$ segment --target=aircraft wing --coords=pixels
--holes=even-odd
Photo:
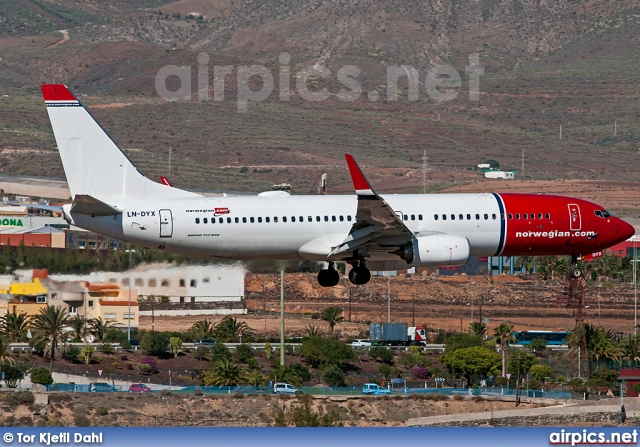
[[[340,244],[333,249],[329,256],[337,255],[360,249],[391,249],[400,247],[411,241],[414,236],[413,232],[405,226],[402,220],[385,200],[374,191],[352,155],[346,154],[347,163],[358,199],[357,206],[356,221],[353,225],[347,238]]]

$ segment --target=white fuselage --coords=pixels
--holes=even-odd
[[[111,204],[123,211],[119,216],[92,217],[85,215],[73,215],[74,223],[81,227],[152,248],[158,248],[173,252],[232,259],[304,259],[326,261],[331,248],[344,240],[355,221],[357,198],[353,196],[292,196],[285,193],[271,196],[201,197],[174,199],[148,199]],[[389,195],[383,197],[401,218],[407,227],[417,235],[436,233],[454,233],[465,237],[469,240],[472,256],[492,256],[498,250],[501,234],[500,210],[496,197],[491,194],[443,194],[439,195]],[[447,215],[447,220],[442,219],[443,214]]]

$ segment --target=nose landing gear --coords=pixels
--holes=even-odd
[[[572,266],[569,272],[569,277],[575,279],[580,278],[584,275],[582,271],[579,267],[577,261],[578,263],[578,256],[576,255],[572,255]]]

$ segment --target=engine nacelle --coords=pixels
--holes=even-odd
[[[412,243],[404,247],[399,254],[402,259],[414,266],[431,266],[454,265],[463,265],[469,260],[470,254],[470,245],[468,239],[462,236],[441,234],[413,238]]]

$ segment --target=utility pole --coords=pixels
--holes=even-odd
[[[521,173],[520,175],[522,180],[524,180],[525,166],[525,151],[523,148],[522,152],[521,165]]]
[[[412,326],[416,327],[415,318],[415,293],[412,293]]]
[[[280,351],[280,363],[281,367],[285,367],[284,356],[285,351],[284,348],[284,328],[285,330],[284,319],[285,315],[284,314],[284,264],[281,270],[281,304],[280,302],[281,308],[281,317],[280,332],[281,332],[280,336],[281,340]]]
[[[424,150],[423,153],[422,161],[423,163],[422,167],[423,181],[423,194],[426,194],[426,187],[427,179],[426,181],[427,173],[427,160],[428,158],[426,154],[426,150]]]
[[[562,125],[560,125],[559,133],[560,139],[561,141],[562,137]]]
[[[391,323],[391,306],[390,302],[391,298],[390,287],[390,276],[388,276],[388,309],[387,322],[390,323]]]

